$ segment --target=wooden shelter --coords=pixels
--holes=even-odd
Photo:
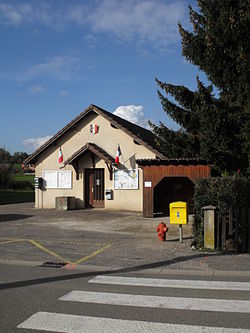
[[[190,213],[192,213],[193,206],[194,186],[194,181],[199,178],[206,177],[210,177],[211,169],[206,161],[199,159],[140,159],[136,161],[139,167],[143,169],[143,217],[152,217],[160,214],[169,215],[169,203],[177,201],[184,201],[188,203]]]

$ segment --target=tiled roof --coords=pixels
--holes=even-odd
[[[33,162],[38,156],[41,153],[48,148],[51,144],[56,142],[60,138],[67,132],[71,129],[75,127],[82,119],[86,117],[89,113],[94,112],[97,114],[101,115],[108,120],[111,124],[117,128],[121,129],[133,138],[135,141],[151,150],[158,158],[167,158],[164,154],[157,149],[155,142],[155,138],[154,134],[150,131],[146,129],[132,123],[109,112],[99,107],[94,105],[90,105],[86,110],[81,113],[69,123],[58,132],[51,138],[28,157],[23,163],[26,164]]]

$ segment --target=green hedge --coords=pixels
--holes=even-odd
[[[28,202],[34,202],[35,200],[35,195],[34,191],[0,191],[0,205],[8,204],[12,204]]]
[[[0,188],[3,190],[20,190],[29,191],[34,190],[34,182],[33,178],[29,177],[29,175],[26,179],[25,176],[22,176],[22,179],[20,176],[19,180],[17,177],[0,177]]]
[[[8,180],[4,179],[4,180],[0,182],[0,188],[4,190],[23,190],[27,191],[30,190],[34,190],[34,185],[29,181],[18,181],[11,179]]]
[[[228,209],[232,207],[233,209],[240,208],[249,208],[250,202],[250,182],[246,178],[240,177],[215,177],[213,178],[206,178],[198,179],[195,183],[194,203],[195,217],[193,227],[193,234],[194,240],[193,245],[199,248],[203,247],[203,216],[202,207],[212,205],[216,207],[220,214],[224,214]]]

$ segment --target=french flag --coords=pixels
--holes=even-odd
[[[121,151],[119,143],[118,146],[115,159],[115,164],[117,164],[118,166],[119,162],[119,158],[121,155]]]
[[[61,163],[63,162],[63,154],[60,146],[59,151],[58,162]]]
[[[93,125],[92,123],[90,126],[90,132],[93,134],[97,134],[99,130],[99,126],[95,124]]]

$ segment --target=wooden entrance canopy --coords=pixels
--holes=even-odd
[[[163,178],[168,177],[188,177],[193,183],[196,179],[206,177],[210,177],[211,173],[211,167],[207,163],[207,162],[201,159],[140,159],[135,161],[139,167],[143,169],[143,217],[154,217],[154,190],[156,186]]]
[[[93,143],[88,142],[81,148],[77,151],[69,158],[65,161],[64,165],[71,164],[74,168],[76,172],[77,178],[78,178],[79,169],[78,168],[78,160],[87,152],[91,152],[92,156],[93,167],[95,167],[95,163],[94,158],[96,156],[104,160],[108,168],[110,175],[110,180],[112,180],[112,165],[115,161],[113,157],[111,156],[101,148],[95,144]]]

